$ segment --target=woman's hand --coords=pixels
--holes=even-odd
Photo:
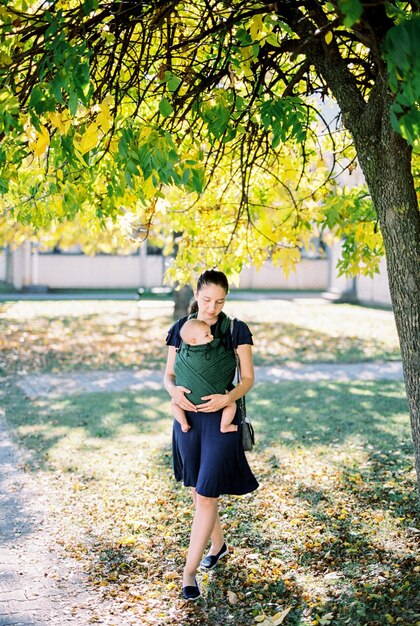
[[[196,406],[196,409],[201,412],[216,412],[225,407],[229,402],[229,396],[226,394],[211,394],[213,395],[203,396],[201,399],[205,402]]]
[[[184,410],[197,412],[197,407],[185,397],[185,393],[190,393],[192,391],[183,386],[172,386],[170,394],[172,399],[174,403]]]

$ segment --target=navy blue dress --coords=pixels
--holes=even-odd
[[[174,474],[177,481],[183,481],[185,487],[195,487],[197,493],[203,496],[216,498],[223,494],[241,495],[254,491],[259,485],[249,466],[241,442],[241,428],[236,432],[220,433],[220,425],[222,410],[213,413],[195,412],[185,412],[191,428],[187,433],[183,432],[178,421],[174,420],[172,441]],[[229,330],[226,335],[226,345],[233,348],[243,344],[253,344],[251,332],[245,323],[235,319],[232,336]],[[182,318],[170,328],[166,341],[167,345],[179,348],[180,342],[179,330],[188,318]],[[238,411],[232,423],[240,425]],[[212,327],[213,333],[216,327]]]

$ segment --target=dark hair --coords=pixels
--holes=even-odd
[[[224,289],[227,294],[229,290],[229,286],[227,278],[225,274],[221,271],[213,269],[209,269],[211,270],[206,270],[198,277],[196,289],[198,293],[203,286],[208,286],[215,285],[220,287]],[[190,313],[196,313],[198,310],[198,303],[194,300],[190,307]]]

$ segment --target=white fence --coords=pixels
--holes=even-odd
[[[322,291],[328,288],[329,265],[327,259],[323,258],[310,259],[304,258],[298,264],[295,272],[291,272],[286,278],[281,268],[273,265],[269,260],[258,270],[252,267],[241,270],[239,287],[245,289],[268,289],[291,290],[318,290]]]
[[[75,254],[43,254],[38,256],[38,284],[47,286],[51,288],[71,288],[120,289],[137,287],[141,286],[147,288],[158,287],[162,285],[164,270],[164,258],[158,255],[142,256],[135,255],[125,256],[117,256],[99,255],[94,257]]]
[[[41,286],[52,289],[56,288],[69,289],[75,288],[96,289],[128,289],[161,287],[168,260],[159,255],[147,255],[145,246],[138,255],[120,256],[109,255],[87,256],[81,254],[39,254],[32,249],[29,242],[12,252],[0,251],[0,281],[11,282],[16,291],[35,286]],[[391,301],[389,292],[385,260],[381,263],[380,273],[373,278],[363,277],[349,279],[337,277],[335,267],[340,246],[334,246],[330,252],[328,258],[302,259],[296,270],[286,278],[281,269],[267,261],[259,271],[254,268],[245,268],[240,275],[239,288],[246,289],[305,290],[328,291],[339,295],[352,290],[359,301],[368,304],[390,305]]]

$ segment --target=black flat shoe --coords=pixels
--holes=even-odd
[[[197,580],[195,578],[195,585],[193,586],[186,586],[182,588],[182,595],[183,599],[193,601],[198,599],[201,595],[201,593],[197,583]]]
[[[199,566],[207,570],[213,569],[217,564],[220,559],[228,553],[228,548],[225,542],[219,552],[215,555],[207,555],[201,562]]]

